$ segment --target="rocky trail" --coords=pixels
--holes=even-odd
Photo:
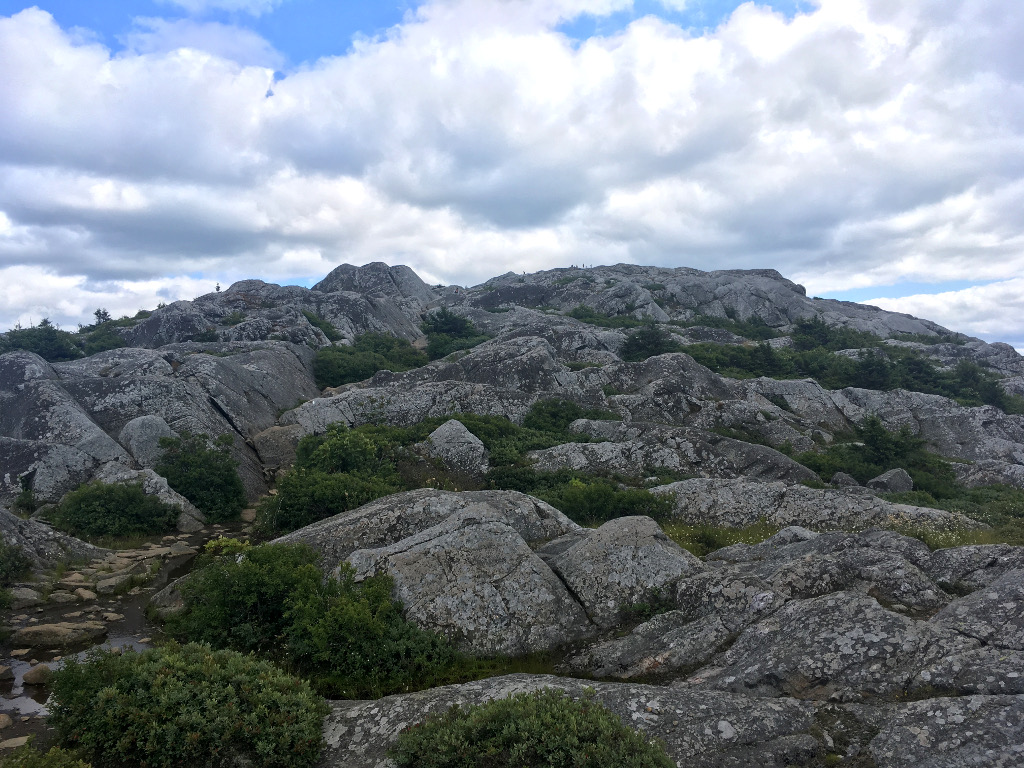
[[[625,265],[502,276],[468,289],[425,285],[408,267],[340,267],[311,289],[245,280],[222,292],[167,306],[116,328],[126,346],[59,363],[21,349],[0,356],[0,533],[32,561],[37,580],[14,585],[1,705],[14,719],[0,740],[43,730],[41,689],[24,682],[33,662],[45,663],[89,643],[143,645],[157,634],[144,612],[155,593],[162,610],[175,610],[174,583],[205,539],[246,528],[241,521],[214,527],[157,473],[161,438],[186,433],[233,436],[230,450],[250,504],[288,479],[301,440],[345,427],[437,425],[398,450],[423,482],[334,514],[275,539],[312,546],[325,576],[347,562],[359,578],[388,574],[406,618],[476,656],[547,657],[550,674],[514,674],[367,701],[330,701],[322,767],[391,768],[386,752],[398,731],[456,703],[481,702],[547,686],[593,696],[628,724],[662,740],[678,766],[1003,767],[1024,765],[1024,548],[1015,537],[1024,514],[1015,495],[1024,484],[1024,359],[1005,344],[988,344],[923,320],[862,305],[818,299],[772,270],[706,272]],[[93,479],[142,485],[178,510],[177,532],[130,551],[102,551],[50,528],[44,521],[68,492]],[[412,342],[411,351],[441,349],[422,324],[443,312],[472,327],[472,342],[401,371],[374,363],[368,373],[323,388],[322,350],[351,349],[372,333]],[[658,519],[631,513],[582,525],[552,502],[496,482],[495,477],[583,486],[588,477],[662,503]],[[512,434],[549,402],[585,415],[565,422],[556,441],[523,440],[519,454],[458,414],[495,418]],[[735,532],[753,526],[764,532],[748,541],[687,551],[672,531]],[[871,429],[913,458],[898,466],[863,464]],[[842,386],[825,387],[815,376],[780,372],[812,361]],[[32,520],[10,513],[28,494],[34,503]]]

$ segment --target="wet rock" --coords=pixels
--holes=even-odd
[[[928,699],[898,706],[870,744],[869,751],[879,768],[903,768],[911,765],[926,768],[939,768],[947,766],[984,766],[988,768],[1014,768],[1024,761],[1024,696],[970,696],[961,698]]]
[[[38,649],[48,649],[68,647],[98,640],[104,637],[107,631],[103,622],[91,621],[73,623],[63,622],[48,624],[40,624],[15,630],[10,640],[15,645]]]
[[[23,681],[25,685],[48,685],[51,681],[54,673],[52,668],[46,664],[37,664],[25,672],[23,676]]]
[[[901,468],[897,468],[888,471],[872,479],[867,482],[867,487],[875,491],[883,493],[895,493],[908,492],[913,490],[913,481],[909,474]]]
[[[330,701],[331,710],[324,727],[326,745],[320,764],[326,768],[385,768],[391,764],[385,753],[401,730],[424,720],[429,714],[442,714],[457,704],[475,704],[548,687],[562,690],[577,699],[592,688],[594,699],[607,707],[626,724],[664,742],[670,757],[680,765],[758,768],[783,768],[788,765],[821,764],[825,748],[812,734],[818,733],[813,704],[788,699],[760,700],[719,692],[702,692],[627,683],[602,683],[549,676],[516,674],[366,702]]]
[[[14,679],[14,673],[10,666],[4,665],[0,665],[0,681],[6,681]],[[1,728],[5,726],[0,725]],[[8,725],[10,724],[8,721]]]
[[[613,627],[634,604],[643,603],[670,586],[681,577],[702,570],[704,566],[697,558],[671,541],[652,519],[645,517],[626,517],[607,522],[569,548],[547,561],[583,606],[591,620],[601,628]]]
[[[385,573],[394,579],[394,597],[403,603],[406,617],[421,627],[437,631],[453,639],[460,648],[476,653],[517,655],[551,649],[593,634],[595,630],[581,607],[559,579],[532,550],[513,527],[466,511],[384,548],[355,551],[349,558],[359,577]]]
[[[5,713],[0,713],[0,730],[8,728],[13,724],[13,721],[9,715]]]

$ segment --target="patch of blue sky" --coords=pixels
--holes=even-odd
[[[618,33],[635,20],[650,15],[656,16],[683,28],[699,32],[717,27],[731,16],[734,10],[745,3],[741,0],[688,0],[684,3],[671,0],[634,0],[632,8],[603,16],[584,14],[559,26],[559,30],[568,37],[580,41],[596,36],[606,37]],[[809,0],[776,0],[772,2],[757,2],[758,5],[769,7],[788,18],[813,10],[814,6]]]
[[[861,302],[881,298],[900,298],[913,295],[942,293],[958,291],[973,287],[987,285],[997,281],[950,281],[930,283],[908,281],[889,285],[867,287],[821,293],[820,297],[846,301]]]

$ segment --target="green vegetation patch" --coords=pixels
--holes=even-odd
[[[592,325],[611,328],[634,328],[643,326],[645,322],[629,315],[623,315],[613,316],[601,313],[586,305],[579,305],[567,313],[568,316]]]
[[[31,562],[19,546],[0,541],[0,608],[9,608],[11,603],[11,594],[9,588],[12,584],[27,575],[31,567]]]
[[[53,747],[45,753],[34,748],[30,742],[0,759],[0,768],[90,768],[89,764],[79,759],[74,753],[66,751],[58,747]]]
[[[427,354],[430,360],[440,359],[456,351],[472,348],[493,337],[478,331],[470,320],[457,315],[445,307],[427,316],[420,327],[428,338]]]
[[[663,328],[653,324],[648,324],[638,329],[628,336],[619,353],[620,358],[628,362],[637,362],[645,360],[650,357],[672,352],[682,351],[682,348],[671,333]]]
[[[265,544],[253,547],[229,540],[215,543],[181,589],[186,611],[168,620],[167,629],[174,636],[273,659],[307,679],[322,694],[336,698],[369,698],[442,684],[462,657],[442,636],[421,630],[403,618],[400,604],[391,599],[392,582],[389,576],[372,576],[356,584],[351,566],[343,565],[338,576],[325,580],[316,565],[316,554],[304,545]]]
[[[302,314],[304,315],[311,325],[322,331],[329,341],[336,341],[341,339],[341,335],[333,325],[327,320],[321,317],[317,314],[308,310],[302,310]]]
[[[336,346],[320,348],[314,360],[314,374],[319,388],[334,387],[367,379],[379,370],[406,371],[426,364],[428,360],[425,354],[413,348],[408,341],[384,334],[366,333],[356,338],[352,346]]]
[[[173,768],[185,765],[227,767],[245,764],[276,768],[302,768],[315,765],[322,748],[322,723],[328,708],[306,683],[267,662],[235,652],[196,644],[181,646],[172,643],[162,648],[116,655],[110,652],[93,652],[84,662],[68,655],[53,677],[49,724],[56,729],[63,747],[77,749],[97,768],[122,768],[126,766]]]
[[[575,700],[562,691],[545,689],[531,693],[524,693],[478,705],[456,707],[402,732],[389,754],[399,766],[415,766],[419,768],[477,768],[482,765],[497,768],[671,768],[675,763],[668,757],[663,745],[628,727],[613,713],[589,696]]]
[[[751,525],[738,528],[704,525],[691,525],[681,522],[664,522],[661,527],[672,540],[698,557],[702,557],[721,548],[740,543],[753,545],[761,542],[778,533],[780,527],[762,520]]]
[[[186,498],[207,516],[208,522],[217,522],[236,518],[245,507],[246,499],[243,485],[237,471],[238,464],[229,453],[234,438],[228,433],[211,442],[206,434],[195,434],[184,431],[177,437],[165,437],[160,439],[160,445],[164,451],[154,470],[166,478],[171,488]]]
[[[78,347],[74,334],[58,329],[46,317],[36,326],[25,328],[17,327],[8,331],[0,339],[0,354],[17,350],[23,350],[35,353],[49,362],[57,362],[77,359],[83,356],[83,351]]]
[[[704,315],[697,315],[688,320],[682,321],[671,321],[672,325],[683,328],[699,326],[703,327],[724,329],[736,335],[753,340],[765,340],[782,336],[783,332],[768,326],[761,318],[753,317],[747,321]]]
[[[83,485],[66,496],[51,517],[52,523],[59,529],[73,535],[93,538],[109,536],[115,537],[136,535],[166,533],[174,529],[181,510],[145,493],[141,483],[127,484],[107,484],[95,481]]]

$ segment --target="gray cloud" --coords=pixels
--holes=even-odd
[[[275,80],[273,47],[246,30],[191,21],[142,20],[122,55],[67,35],[43,11],[31,10],[0,21],[0,204],[0,269],[20,269],[19,280],[78,279],[63,295],[142,297],[163,279],[189,292],[194,274],[208,281],[253,275],[281,281],[315,276],[341,261],[407,262],[431,280],[475,282],[497,273],[573,263],[639,262],[702,267],[775,267],[816,293],[904,281],[1000,280],[1024,274],[1024,10],[997,0],[908,1],[822,0],[812,12],[788,20],[760,6],[744,4],[722,26],[699,37],[654,17],[639,19],[614,36],[575,43],[556,31],[556,24],[581,13],[602,14],[629,6],[627,0],[435,0],[380,39],[357,41],[349,54],[319,61]],[[6,297],[0,326],[37,311],[41,294],[30,286]],[[969,303],[950,301],[966,325],[981,327]],[[984,326],[1024,339],[1024,320]],[[243,3],[253,13],[273,3]],[[955,328],[957,318],[934,317]]]

